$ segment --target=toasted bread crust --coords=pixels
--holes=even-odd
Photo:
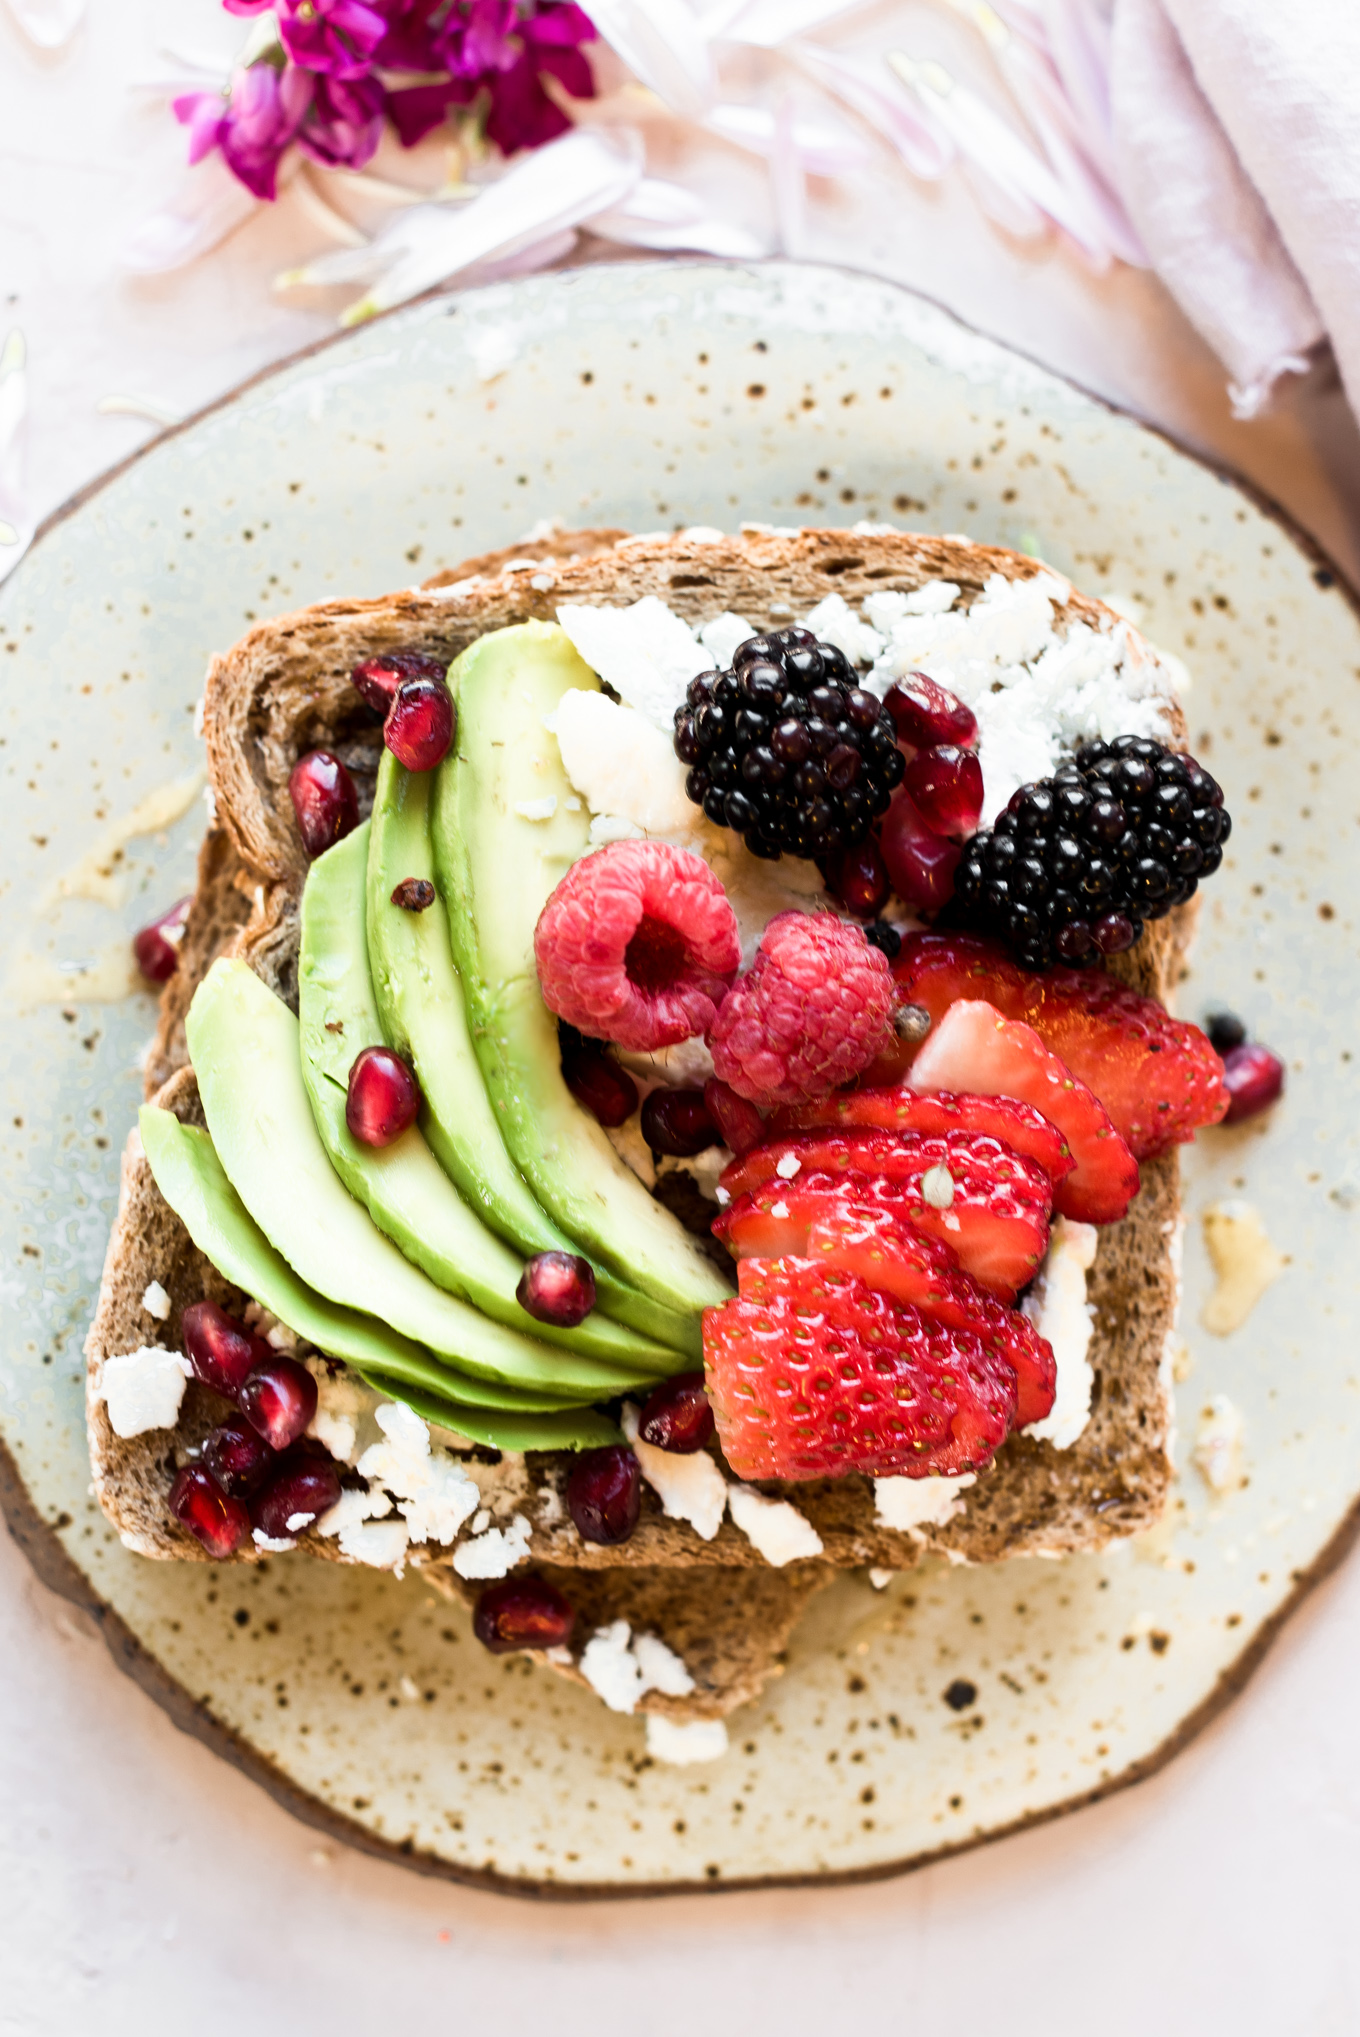
[[[914,534],[747,530],[740,538],[624,537],[613,531],[562,534],[470,560],[417,590],[374,601],[325,603],[257,627],[210,667],[204,722],[218,822],[205,841],[178,973],[168,984],[147,1076],[148,1093],[191,1120],[198,1104],[184,1044],[183,1017],[196,984],[218,953],[236,951],[287,1001],[296,1005],[297,912],[307,866],[293,822],[286,781],[299,752],[322,744],[342,754],[370,808],[381,734],[348,680],[359,658],[418,644],[452,658],[479,635],[575,601],[625,604],[654,593],[694,622],[730,608],[767,627],[808,609],[833,589],[853,603],[872,593],[946,576],[974,595],[994,572],[1022,579],[1044,569],[1016,553]],[[1162,1363],[1177,1304],[1172,1246],[1179,1213],[1175,1154],[1143,1166],[1143,1191],[1125,1221],[1102,1231],[1090,1289],[1095,1308],[1093,1417],[1069,1451],[1012,1437],[950,1524],[902,1534],[877,1522],[871,1482],[858,1476],[765,1488],[791,1498],[822,1535],[825,1561],[774,1572],[729,1521],[709,1543],[685,1523],[667,1519],[649,1491],[637,1534],[614,1549],[588,1545],[549,1499],[532,1550],[597,1622],[622,1616],[661,1632],[686,1658],[700,1686],[694,1699],[645,1701],[684,1716],[713,1715],[755,1694],[806,1597],[838,1567],[907,1568],[928,1548],[968,1562],[1095,1548],[1158,1520],[1169,1484],[1169,1405]],[[91,1454],[101,1503],[130,1545],[149,1555],[203,1560],[205,1552],[171,1520],[165,1503],[176,1450],[165,1431],[119,1442],[95,1393],[103,1357],[151,1341],[174,1342],[180,1309],[203,1295],[240,1305],[159,1197],[134,1133],[124,1164],[123,1191],[88,1349]],[[1155,923],[1116,973],[1163,1002],[1178,976],[1194,910]],[[175,1443],[195,1440],[223,1412],[211,1394],[191,1386]],[[530,1519],[563,1478],[562,1462],[531,1456]],[[163,1328],[145,1317],[140,1298],[152,1278],[169,1290],[174,1313]],[[442,1551],[412,1550],[411,1561],[467,1597]],[[1074,593],[1065,614],[1097,625],[1109,612]],[[334,1543],[308,1533],[302,1546],[343,1562]],[[693,1665],[711,1640],[703,1678]]]

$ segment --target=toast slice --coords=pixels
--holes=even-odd
[[[971,599],[996,572],[1017,580],[1042,570],[1036,561],[994,548],[883,530],[774,532],[750,526],[739,536],[625,537],[614,531],[561,534],[470,561],[417,589],[372,602],[329,602],[257,627],[210,668],[203,718],[217,819],[205,841],[178,973],[167,984],[147,1073],[148,1093],[191,1122],[199,1112],[182,1029],[192,991],[218,953],[237,952],[295,1008],[299,903],[307,867],[293,821],[286,780],[299,752],[323,744],[342,755],[369,810],[382,736],[348,680],[359,659],[401,647],[431,647],[450,660],[482,633],[533,617],[551,619],[562,601],[626,604],[654,594],[695,624],[729,609],[773,627],[837,591],[854,605],[873,593],[948,577]],[[1168,1491],[1170,1406],[1164,1358],[1176,1308],[1177,1162],[1174,1154],[1143,1166],[1143,1190],[1125,1221],[1102,1231],[1089,1289],[1095,1308],[1093,1415],[1083,1436],[1067,1451],[1013,1436],[946,1523],[900,1532],[878,1520],[871,1481],[855,1476],[786,1488],[823,1540],[823,1561],[775,1571],[729,1521],[710,1542],[664,1513],[648,1488],[637,1533],[613,1548],[582,1543],[559,1501],[564,1462],[545,1452],[504,1470],[504,1492],[532,1522],[534,1565],[574,1576],[569,1593],[592,1615],[651,1627],[686,1657],[707,1647],[709,1667],[693,1698],[642,1701],[686,1716],[722,1711],[754,1694],[809,1593],[841,1567],[907,1568],[928,1548],[969,1563],[1094,1548],[1158,1520]],[[96,1392],[104,1358],[150,1340],[174,1342],[181,1308],[204,1296],[238,1303],[160,1198],[134,1132],[124,1163],[123,1192],[88,1350],[91,1454],[101,1503],[130,1545],[149,1556],[201,1558],[204,1552],[170,1517],[164,1500],[176,1466],[175,1446],[197,1440],[222,1410],[200,1386],[190,1385],[179,1430],[118,1441]],[[1152,924],[1137,949],[1111,966],[1134,987],[1163,1001],[1178,972],[1194,908]],[[172,1316],[162,1330],[145,1316],[140,1299],[153,1279],[171,1294]],[[409,1561],[461,1592],[446,1552],[412,1549]],[[1074,592],[1064,617],[1099,624],[1109,611]],[[309,1531],[300,1546],[340,1561],[335,1545]],[[494,1476],[482,1486],[496,1511]]]

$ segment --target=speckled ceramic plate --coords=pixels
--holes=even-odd
[[[1356,1241],[1360,1148],[1352,1017],[1360,989],[1354,902],[1360,891],[1352,760],[1360,749],[1360,626],[1334,576],[1255,501],[1164,442],[898,290],[825,270],[685,264],[590,269],[420,304],[282,368],[157,444],[58,518],[0,595],[5,951],[3,1242],[8,1330],[0,1370],[10,1518],[47,1576],[100,1611],[112,1646],[165,1704],[307,1816],[433,1870],[523,1891],[629,1892],[887,1872],[1079,1804],[1164,1760],[1242,1680],[1301,1589],[1346,1547],[1360,1479]],[[1239,824],[1207,908],[1183,1011],[1226,1000],[1289,1060],[1290,1095],[1269,1124],[1207,1135],[1190,1154],[1178,1500],[1165,1528],[1101,1557],[903,1575],[882,1594],[849,1575],[814,1605],[767,1697],[737,1717],[723,1763],[678,1771],[645,1760],[642,1727],[515,1658],[490,1659],[421,1583],[289,1559],[242,1571],[145,1563],[123,1550],[88,1497],[80,1360],[153,1007],[127,984],[128,933],[188,884],[201,821],[192,715],[207,657],[256,617],[331,595],[380,594],[551,517],[632,527],[882,519],[1034,549],[1086,588],[1136,601],[1151,637],[1188,661],[1193,745],[1227,784]],[[1214,1337],[1200,1323],[1212,1283],[1200,1218],[1224,1197],[1252,1204],[1285,1267],[1239,1330]],[[1202,1409],[1219,1394],[1242,1414],[1242,1485],[1215,1495],[1188,1461]]]

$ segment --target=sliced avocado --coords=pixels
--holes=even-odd
[[[663,1377],[677,1370],[676,1350],[645,1339],[595,1310],[574,1329],[537,1323],[514,1299],[524,1263],[467,1205],[415,1126],[386,1149],[366,1147],[352,1137],[345,1122],[348,1071],[362,1048],[383,1042],[384,1035],[371,982],[365,942],[365,888],[369,843],[366,822],[311,865],[302,901],[299,976],[299,1014],[302,1069],[316,1125],[333,1166],[350,1192],[366,1205],[377,1226],[440,1287],[533,1339]]]
[[[432,821],[438,887],[445,901],[474,1044],[508,1149],[543,1206],[591,1258],[697,1324],[701,1309],[728,1300],[730,1292],[698,1245],[621,1160],[598,1122],[575,1101],[562,1076],[556,1024],[541,998],[533,948],[535,925],[550,895],[569,867],[589,849],[589,821],[564,772],[556,742],[544,727],[568,689],[598,690],[598,682],[558,625],[531,622],[484,635],[459,657],[450,674],[459,703],[457,742],[437,772]],[[550,818],[526,819],[520,810],[556,798]]]
[[[256,1222],[305,1282],[335,1301],[377,1316],[467,1373],[568,1400],[606,1398],[654,1374],[555,1349],[487,1318],[437,1287],[387,1240],[333,1172],[313,1119],[301,1071],[297,1021],[244,962],[219,958],[198,988],[186,1019],[188,1043],[213,1143],[229,1179]]]
[[[380,765],[370,837],[367,879],[367,933],[372,985],[387,1042],[412,1062],[425,1100],[424,1134],[432,1151],[471,1209],[524,1256],[551,1249],[577,1251],[577,1242],[545,1213],[508,1152],[502,1127],[489,1099],[469,1028],[462,984],[454,959],[447,911],[441,898],[419,914],[392,905],[391,892],[406,877],[434,879],[434,855],[429,826],[430,774],[410,774],[386,751]],[[596,1264],[598,1311],[690,1357],[700,1355],[698,1318],[639,1292],[626,1266],[620,1276]]]
[[[376,1391],[401,1399],[426,1421],[455,1431],[477,1443],[508,1452],[584,1450],[622,1443],[622,1432],[607,1417],[589,1408],[537,1415],[512,1411],[504,1413],[465,1408],[431,1393],[366,1370],[359,1375]]]
[[[162,1195],[184,1224],[195,1244],[225,1278],[248,1293],[297,1335],[327,1355],[346,1361],[365,1377],[379,1378],[403,1399],[412,1388],[461,1410],[520,1415],[561,1411],[560,1401],[493,1384],[458,1378],[418,1346],[372,1318],[324,1299],[306,1286],[260,1231],[231,1186],[207,1132],[181,1124],[170,1112],[146,1104],[140,1112],[140,1131],[147,1159]]]

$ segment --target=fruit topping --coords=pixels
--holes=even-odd
[[[942,744],[972,749],[977,744],[977,722],[973,712],[954,695],[923,672],[910,672],[890,687],[885,699],[885,706],[893,720],[900,741],[921,750]]]
[[[184,1310],[181,1323],[181,1340],[196,1379],[230,1400],[236,1400],[250,1372],[273,1355],[270,1346],[213,1302],[194,1303]]]
[[[1033,1105],[1008,1096],[918,1092],[907,1086],[858,1090],[832,1096],[818,1103],[777,1114],[770,1129],[779,1134],[792,1134],[821,1127],[841,1128],[860,1127],[934,1135],[958,1132],[979,1133],[996,1139],[1011,1150],[1036,1162],[1054,1186],[1074,1170],[1075,1162],[1061,1131]]]
[[[891,973],[886,957],[866,940],[862,930],[827,913],[783,912],[767,924],[753,966],[730,990],[708,1035],[717,1076],[750,1101],[764,1104],[804,1102],[827,1094],[859,1073],[886,1043],[891,1033],[893,998]]]
[[[245,1506],[240,1499],[226,1493],[207,1469],[200,1465],[188,1465],[179,1471],[171,1487],[169,1502],[172,1513],[199,1541],[213,1557],[224,1560],[232,1555],[251,1535],[251,1521]]]
[[[1216,1012],[1206,1018],[1205,1031],[1211,1045],[1220,1056],[1225,1056],[1234,1048],[1244,1045],[1248,1037],[1247,1026],[1238,1016],[1230,1012]]]
[[[202,1461],[224,1491],[244,1499],[258,1488],[276,1460],[276,1453],[245,1417],[234,1412],[223,1424],[209,1434],[203,1445]]]
[[[294,766],[289,779],[289,791],[303,845],[308,857],[314,859],[353,830],[359,819],[358,798],[354,783],[344,764],[329,751],[317,750],[304,754]]]
[[[1119,1221],[1139,1189],[1138,1165],[1098,1099],[1044,1043],[1036,1031],[1022,1022],[1008,1019],[984,1000],[966,999],[953,1004],[934,1027],[911,1067],[911,1085],[923,1091],[973,1092],[1029,1102],[1058,1128],[1077,1164],[1054,1188],[1053,1205],[1064,1216],[1095,1225]]]
[[[956,872],[964,852],[960,845],[931,829],[905,789],[899,787],[886,814],[880,834],[881,851],[896,894],[919,911],[932,915],[940,911],[952,897]]]
[[[851,1198],[828,1198],[808,1224],[805,1241],[791,1244],[789,1254],[851,1274],[949,1328],[969,1331],[1014,1368],[1017,1380],[1016,1427],[1023,1427],[1050,1414],[1057,1382],[1053,1350],[1025,1315],[1003,1304],[954,1263],[953,1253],[937,1240],[919,1233],[901,1213],[888,1207],[868,1208]],[[738,1274],[740,1293],[751,1299],[753,1283],[763,1277],[764,1259],[740,1260]]]
[[[895,962],[902,949],[902,937],[894,926],[890,926],[885,918],[870,921],[864,932],[864,937],[871,947],[881,949],[890,962]]]
[[[849,913],[861,920],[876,922],[891,892],[890,878],[876,839],[871,834],[861,842],[840,852],[827,863],[825,873],[828,890]]]
[[[638,1090],[633,1080],[608,1053],[602,1042],[585,1038],[573,1027],[562,1021],[559,1025],[559,1043],[563,1076],[570,1093],[604,1126],[610,1128],[622,1125],[638,1108]]]
[[[632,1450],[622,1446],[611,1446],[578,1454],[565,1481],[565,1498],[570,1517],[584,1541],[611,1546],[629,1540],[637,1525],[641,1500],[641,1477],[638,1461]]]
[[[1220,1063],[1204,1034],[1191,1024],[1171,1017],[1161,1006],[1102,973],[1057,968],[1040,977],[1025,971],[997,944],[968,934],[935,931],[908,937],[894,970],[901,996],[924,1008],[938,1021],[956,999],[984,999],[1010,1018],[1022,1019],[1097,1097],[1137,1160],[1145,1160],[1192,1138],[1198,1127],[1220,1121],[1228,1105]],[[899,1069],[911,1057],[911,1043],[905,1041],[869,1072],[869,1080],[886,1079],[890,1064]]]
[[[421,878],[408,878],[400,881],[391,892],[391,902],[401,910],[418,913],[426,910],[434,903],[436,895],[435,885],[429,880]]]
[[[544,1579],[532,1575],[507,1578],[486,1588],[478,1600],[473,1621],[474,1634],[493,1653],[561,1647],[568,1643],[575,1623],[575,1610],[559,1591]]]
[[[689,683],[686,703],[675,713],[675,753],[689,767],[686,794],[715,824],[736,830],[754,854],[772,860],[787,852],[815,860],[865,840],[873,817],[884,810],[904,768],[892,721],[875,696],[859,686],[853,669],[841,650],[800,627],[750,638],[736,649],[730,671],[703,673]]]
[[[714,1416],[706,1390],[704,1373],[696,1372],[674,1376],[655,1388],[642,1410],[638,1430],[641,1441],[661,1450],[680,1455],[690,1455],[702,1449],[714,1435]]]
[[[759,1262],[748,1274],[744,1295],[704,1314],[705,1361],[720,1441],[729,1465],[741,1479],[806,1479],[857,1471],[871,1475],[958,1475],[987,1463],[1008,1433],[1016,1412],[1016,1376],[1011,1366],[972,1332],[951,1329],[854,1277],[798,1257]]]
[[[271,1353],[251,1373],[242,1386],[239,1397],[242,1412],[257,1431],[276,1451],[284,1451],[304,1434],[317,1408],[318,1392],[316,1380],[303,1364],[285,1354]]]
[[[352,1136],[367,1147],[382,1148],[392,1144],[417,1121],[421,1100],[420,1090],[412,1070],[402,1058],[383,1045],[362,1049],[350,1068],[346,1102],[346,1123]]]
[[[1051,1190],[1043,1171],[987,1136],[954,1133],[942,1138],[866,1131],[813,1134],[775,1142],[729,1167],[723,1178],[735,1198],[714,1220],[713,1231],[737,1257],[801,1254],[807,1230],[833,1200],[869,1212],[886,1209],[947,1247],[966,1272],[1006,1302],[1035,1276],[1047,1248]]]
[[[582,1257],[558,1250],[547,1250],[529,1259],[516,1289],[516,1296],[522,1308],[536,1320],[562,1327],[573,1327],[581,1322],[596,1305],[596,1278],[589,1261]]]
[[[694,1156],[721,1142],[718,1129],[707,1107],[704,1091],[696,1088],[663,1088],[651,1091],[642,1107],[641,1130],[649,1149],[655,1154],[681,1158]]]
[[[385,746],[408,771],[422,773],[434,769],[443,759],[452,744],[456,726],[456,711],[452,697],[442,677],[407,678],[398,688],[384,722],[383,737]]]
[[[423,678],[443,683],[448,669],[447,661],[431,653],[397,650],[359,662],[351,671],[351,682],[368,705],[385,717],[400,687],[409,680]]]
[[[1223,1121],[1227,1123],[1241,1122],[1265,1110],[1279,1098],[1284,1086],[1285,1069],[1282,1061],[1263,1045],[1244,1042],[1225,1053],[1223,1079],[1230,1101]]]
[[[963,839],[975,834],[983,805],[983,778],[981,765],[974,751],[950,744],[919,750],[907,763],[903,786],[927,827],[942,836]]]
[[[723,1143],[738,1156],[760,1143],[766,1133],[765,1121],[753,1104],[740,1095],[727,1083],[712,1076],[705,1084],[704,1099],[710,1115],[718,1129]]]
[[[1025,968],[1044,969],[1057,960],[1081,965],[1134,945],[1146,920],[1161,917],[1193,895],[1200,880],[1218,869],[1231,828],[1221,789],[1197,761],[1147,737],[1120,736],[1112,742],[1088,742],[1051,778],[1020,787],[992,828],[973,836],[955,877],[955,912],[959,922],[1005,938]]]
[[[132,946],[139,970],[147,981],[158,984],[165,983],[178,967],[180,945],[193,897],[183,897],[157,919],[134,935]]]
[[[340,1480],[334,1460],[320,1450],[294,1450],[279,1464],[249,1504],[252,1525],[274,1541],[296,1536],[339,1501],[341,1491]]]
[[[740,940],[735,915],[718,878],[699,855],[658,842],[626,839],[576,861],[557,886],[538,920],[533,941],[542,994],[549,1009],[586,1035],[603,1037],[631,1050],[649,1052],[706,1032],[740,963]]]

